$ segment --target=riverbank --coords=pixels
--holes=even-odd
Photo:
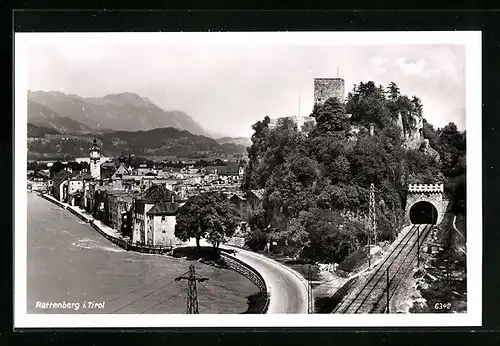
[[[27,293],[26,312],[30,314],[47,315],[58,314],[186,314],[187,282],[183,280],[176,283],[175,278],[187,272],[190,265],[194,265],[198,275],[210,279],[197,286],[199,307],[200,314],[244,314],[249,308],[248,297],[257,293],[259,289],[250,281],[235,271],[211,266],[198,262],[164,255],[146,254],[125,250],[111,243],[88,224],[70,212],[32,193],[27,196]],[[36,308],[38,302],[80,302],[80,310]],[[83,307],[83,301],[105,302],[105,307],[88,312]]]
[[[72,206],[61,202],[47,194],[39,193],[39,196],[71,212],[83,221],[87,222],[93,228],[104,237],[116,245],[128,251],[133,251],[143,253],[166,255],[170,254],[174,247],[168,246],[151,246],[135,244],[131,242],[128,238],[122,236],[119,232],[96,219],[85,210],[77,206]]]
[[[83,221],[88,224],[102,236],[116,245],[128,251],[153,254],[164,255],[173,258],[179,258],[173,255],[173,250],[185,247],[189,247],[190,241],[179,246],[166,247],[156,246],[151,247],[143,245],[132,244],[129,239],[123,236],[115,230],[105,225],[100,221],[95,219],[83,209],[79,207],[66,204],[59,201],[50,195],[38,193],[39,196],[56,205],[69,211]],[[198,262],[203,264],[221,269],[230,270],[239,274],[249,280],[259,288],[259,293],[255,293],[247,296],[247,301],[248,307],[244,314],[251,313],[266,313],[269,303],[269,297],[265,281],[259,273],[247,264],[226,252],[222,251],[220,256],[225,265],[222,266],[217,262],[206,261],[198,259]]]

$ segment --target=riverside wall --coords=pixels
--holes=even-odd
[[[42,193],[38,193],[42,198],[55,204],[62,208],[66,209],[87,223],[101,235],[116,245],[128,251],[132,251],[144,253],[165,254],[170,253],[175,246],[151,246],[135,244],[124,238],[116,231],[102,224],[99,220],[95,220],[92,216],[84,214],[76,208],[61,202],[49,195]],[[248,264],[221,250],[221,257],[224,258],[230,269],[244,276],[256,285],[259,289],[261,293],[265,294],[265,304],[262,309],[261,314],[267,313],[270,297],[265,281],[261,274]]]
[[[246,263],[235,257],[230,255],[222,250],[221,252],[221,256],[229,267],[232,270],[237,272],[241,275],[245,277],[255,284],[259,289],[261,293],[265,294],[265,304],[262,309],[261,314],[266,314],[269,306],[270,299],[270,295],[266,284],[264,279],[260,273],[252,267]]]

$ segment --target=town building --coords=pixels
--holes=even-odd
[[[84,194],[84,186],[85,182],[92,180],[92,178],[89,174],[85,173],[79,173],[69,178],[68,183],[66,186],[67,190],[66,194],[68,203],[73,206],[77,205],[81,205]]]
[[[315,125],[315,119],[314,117],[306,116],[299,116],[293,115],[295,116],[288,117],[272,118],[269,124],[270,129],[271,128],[275,128],[279,123],[283,119],[289,119],[293,121],[297,126],[298,131],[302,131],[304,130],[304,126],[307,124]]]
[[[105,191],[105,200],[104,205],[105,215],[107,218],[106,223],[112,228],[122,233],[122,235],[132,238],[132,210],[134,195],[135,194],[123,191],[112,191]]]
[[[125,166],[122,162],[116,170],[111,177],[112,180],[120,180],[125,176],[130,175],[131,171],[127,168]]]
[[[101,179],[101,156],[100,149],[97,144],[97,140],[95,139],[94,138],[92,147],[90,149],[90,175],[95,179]]]
[[[152,246],[167,246],[180,243],[180,240],[176,238],[174,234],[175,226],[175,214],[184,202],[173,192],[169,190],[163,185],[153,185],[141,195],[134,199],[134,217],[132,238],[132,242]]]
[[[38,171],[35,171],[29,172],[28,177],[28,188],[32,191],[36,191],[43,192],[50,191],[52,186],[52,184],[51,186],[52,180],[49,179],[49,173],[37,170]]]
[[[68,181],[71,176],[70,172],[66,170],[62,170],[59,172],[54,174],[51,180],[52,180],[52,194],[58,201],[63,202],[67,199],[67,188]]]

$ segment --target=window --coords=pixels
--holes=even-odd
[[[162,230],[162,233],[165,234],[166,232],[166,230]]]
[[[166,217],[164,216],[162,216],[161,219],[162,222],[165,222],[166,221]]]

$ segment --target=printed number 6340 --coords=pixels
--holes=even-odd
[[[434,305],[434,309],[437,310],[450,310],[451,308],[451,303],[437,303]]]

